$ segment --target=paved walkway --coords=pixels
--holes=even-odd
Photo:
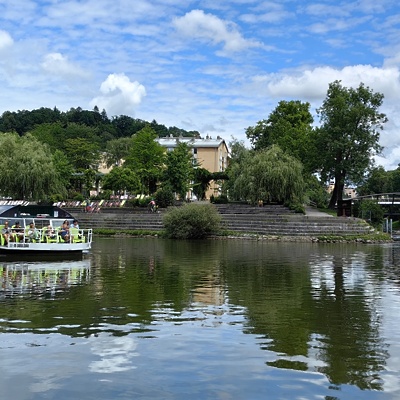
[[[307,206],[306,205],[305,210],[306,216],[319,217],[328,218],[333,216],[327,213],[319,211],[319,210],[313,207]]]

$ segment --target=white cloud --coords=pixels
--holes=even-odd
[[[14,42],[10,34],[7,32],[3,30],[0,30],[0,50],[8,48],[12,46]]]
[[[64,78],[71,78],[75,77],[84,78],[88,77],[88,75],[84,70],[79,67],[68,61],[68,58],[59,53],[50,53],[45,56],[43,61],[41,65],[44,70],[52,75],[56,75],[60,76]]]
[[[263,85],[267,94],[276,98],[286,97],[310,100],[323,100],[326,94],[329,83],[339,79],[342,83],[345,87],[358,87],[361,82],[372,89],[374,91],[383,93],[387,99],[392,99],[397,98],[400,91],[400,73],[398,68],[383,68],[373,67],[369,65],[356,65],[337,69],[330,67],[318,67],[310,69],[305,68],[296,72],[291,71],[255,77],[256,86]]]
[[[223,54],[241,51],[253,47],[260,47],[263,45],[259,42],[244,39],[234,24],[223,20],[211,14],[206,14],[201,10],[192,10],[182,17],[174,19],[174,24],[179,33],[189,38],[197,39],[201,41],[214,43],[215,44],[223,43]]]
[[[100,89],[101,95],[93,99],[90,103],[92,107],[97,106],[101,109],[105,109],[109,115],[133,115],[136,107],[141,103],[144,96],[146,96],[146,88],[137,81],[131,82],[130,79],[124,74],[110,74],[105,81],[101,84]]]

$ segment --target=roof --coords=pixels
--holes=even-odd
[[[202,148],[200,147],[207,148],[218,148],[222,144],[226,145],[224,140],[218,136],[215,140],[210,137],[206,136],[206,138],[201,138],[201,139],[190,137],[169,137],[157,138],[155,139],[158,143],[164,147],[168,148],[172,148],[176,147],[180,143],[186,143],[189,147]]]

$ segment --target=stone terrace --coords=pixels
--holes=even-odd
[[[263,235],[290,236],[311,236],[336,235],[343,236],[368,234],[372,231],[371,227],[362,220],[350,217],[333,217],[327,214],[310,211],[306,215],[296,214],[285,207],[277,205],[266,205],[262,207],[234,204],[215,205],[222,218],[222,224],[224,229],[235,232]],[[66,208],[79,219],[81,227],[87,227],[109,229],[159,231],[163,230],[162,215],[165,210],[155,214],[149,213],[143,209],[131,209],[125,208],[116,208],[102,209],[100,213],[83,213],[82,209]]]

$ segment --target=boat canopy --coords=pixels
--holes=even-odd
[[[72,219],[73,217],[70,213],[63,209],[59,207],[50,205],[51,206],[39,205],[0,205],[0,218],[27,218],[31,217],[36,218],[51,218]]]

